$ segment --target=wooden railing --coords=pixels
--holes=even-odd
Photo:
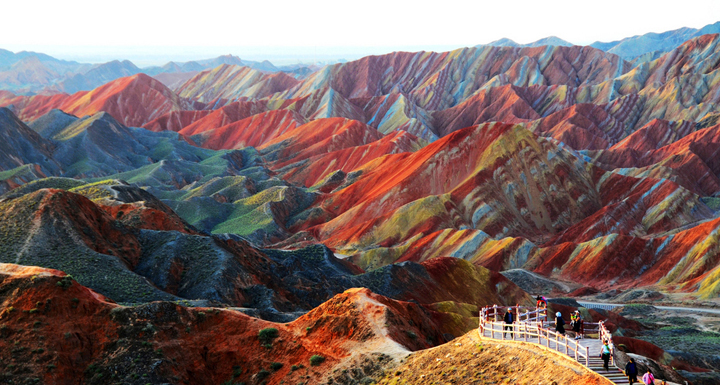
[[[532,308],[518,305],[514,306],[500,306],[494,305],[492,306],[487,306],[481,309],[480,317],[486,320],[490,320],[492,319],[496,321],[502,320],[503,316],[507,309],[512,309],[517,321],[528,322],[547,322],[547,308]]]
[[[583,335],[598,334],[599,339],[600,329],[599,327],[600,323],[587,322],[583,321],[581,330]],[[554,322],[544,322],[542,327],[550,328],[554,326]]]
[[[521,313],[520,311],[527,308],[516,306],[510,308],[515,309],[515,313],[517,322],[511,324],[507,324],[498,319],[507,307],[492,306],[483,308],[480,313],[479,324],[480,335],[484,335],[485,331],[490,331],[490,337],[503,340],[507,334],[512,333],[511,336],[517,335],[526,342],[533,342],[552,350],[550,342],[554,342],[554,350],[562,352],[561,347],[562,345],[567,356],[572,352],[576,360],[585,359],[585,365],[589,367],[589,348],[586,346],[582,346],[575,340],[567,338],[564,334],[560,334],[545,327],[547,319],[547,312],[545,308],[537,308],[534,310],[528,310]],[[607,331],[600,322],[600,331],[604,330]],[[499,338],[495,338],[497,333],[499,333]]]
[[[610,352],[610,363],[614,366],[614,346],[612,338],[612,335],[605,326],[604,322],[600,320],[599,325],[599,338],[601,342],[608,341]]]

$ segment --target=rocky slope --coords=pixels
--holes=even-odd
[[[388,365],[410,352],[442,342],[448,316],[413,303],[394,301],[364,289],[353,289],[337,295],[311,312],[291,323],[279,324],[260,320],[232,310],[205,308],[187,308],[170,302],[159,302],[136,307],[119,306],[83,286],[59,271],[0,263],[0,363],[3,381],[8,383],[41,382],[48,384],[81,383],[162,383],[235,382],[279,384],[289,381],[326,382],[338,365],[345,365],[359,373],[375,375]]]

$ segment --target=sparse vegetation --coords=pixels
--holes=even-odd
[[[325,357],[316,354],[316,355],[311,356],[309,360],[312,367],[313,366],[318,366],[324,362],[325,361]]]
[[[267,345],[269,344],[271,345],[274,340],[279,337],[278,329],[274,328],[266,328],[259,331],[258,337],[260,341],[263,345]]]
[[[71,286],[74,280],[72,276],[71,275],[67,275],[59,280],[57,283],[57,285],[65,290]]]
[[[268,371],[264,369],[262,369],[255,375],[258,381],[261,381],[268,377],[271,373]]]

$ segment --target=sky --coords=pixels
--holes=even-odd
[[[300,0],[248,1],[206,0],[202,1],[128,0],[119,1],[83,0],[26,0],[3,3],[3,21],[0,25],[0,47],[15,52],[23,50],[41,52],[62,59],[95,63],[118,59],[128,59],[141,66],[166,64],[169,60],[180,61],[210,58],[230,53],[247,60],[269,60],[277,65],[354,59],[371,54],[381,54],[394,51],[447,50],[487,43],[502,38],[509,38],[520,43],[527,43],[549,36],[557,36],[572,43],[583,45],[598,41],[611,41],[650,32],[661,32],[686,27],[698,28],[720,21],[720,0],[647,1],[643,0],[565,1],[536,0],[414,1],[375,0],[353,1]]]

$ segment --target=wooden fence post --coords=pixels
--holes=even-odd
[[[574,350],[574,352],[575,360],[578,361],[578,351],[579,345],[578,347],[577,342]]]
[[[588,348],[586,345],[585,350],[586,356],[585,354],[586,362],[586,366],[590,367],[589,366],[589,346]]]
[[[546,345],[548,349],[550,348],[549,343],[550,345],[550,336],[549,331],[548,329],[545,333]]]

